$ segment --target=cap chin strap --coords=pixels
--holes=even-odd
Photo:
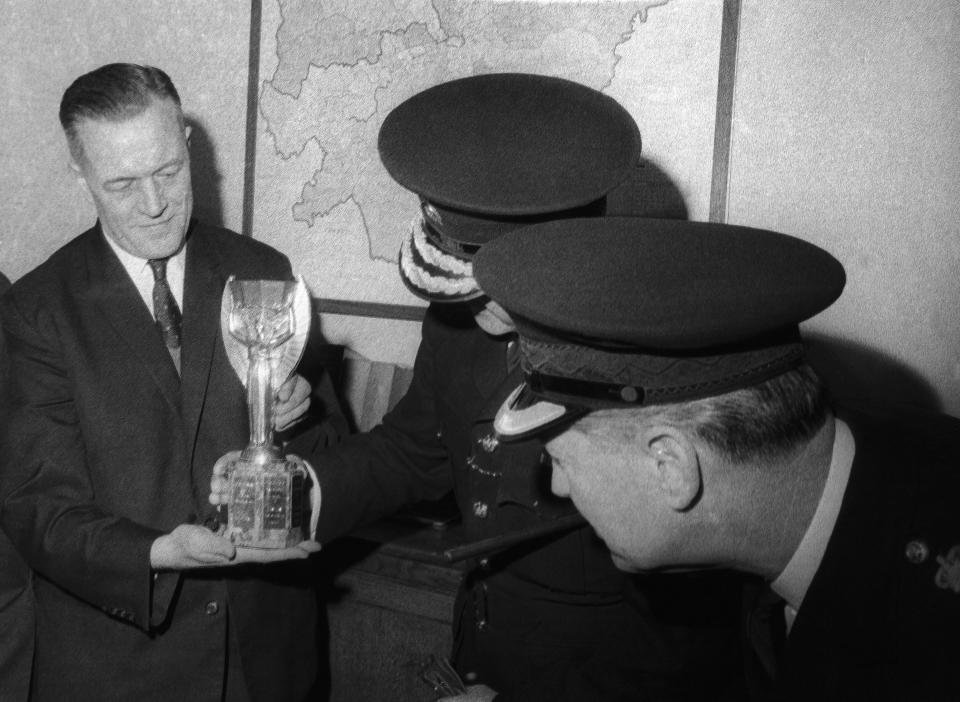
[[[522,384],[512,391],[498,411],[493,424],[496,434],[503,440],[507,441],[520,439],[557,422],[567,416],[578,411],[564,406],[543,400],[537,401],[527,407],[519,408],[518,400],[527,388],[526,382]]]
[[[482,294],[472,276],[472,264],[443,252],[430,243],[423,232],[423,225],[414,223],[412,231],[402,242],[399,258],[399,267],[401,276],[407,286],[417,295],[428,300],[442,302],[450,302],[471,299]]]

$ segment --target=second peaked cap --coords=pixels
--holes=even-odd
[[[528,218],[579,208],[599,200],[627,177],[638,161],[642,142],[635,121],[621,105],[601,92],[566,79],[532,74],[498,73],[473,76],[436,85],[411,97],[390,112],[380,130],[378,144],[381,160],[392,177],[450,220]],[[503,233],[500,227],[467,226],[446,234],[478,246]]]
[[[520,434],[565,416],[560,410],[551,415],[524,411],[532,399],[562,407],[586,409],[665,404],[715,396],[765,381],[802,363],[804,353],[798,325],[826,308],[840,295],[847,279],[842,265],[830,253],[805,240],[776,232],[729,224],[623,217],[606,217],[545,222],[506,235],[482,248],[473,261],[476,280],[485,293],[509,312],[518,329],[525,382],[523,397],[501,413],[496,426],[502,435]]]

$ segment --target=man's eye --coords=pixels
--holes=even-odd
[[[110,192],[123,192],[129,190],[133,181],[117,181],[109,183],[105,186],[105,189]]]
[[[177,175],[180,171],[180,167],[173,167],[171,168],[165,169],[159,172],[158,176],[165,178],[171,178]]]

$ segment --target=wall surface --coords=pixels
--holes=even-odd
[[[496,41],[508,46],[497,59],[550,72],[581,69],[602,89],[628,105],[641,127],[647,159],[639,180],[677,198],[692,219],[708,218],[722,0],[609,1],[573,29],[564,27],[571,5],[529,2],[542,24],[526,23],[523,31],[546,27],[536,52],[509,22],[457,24],[463,4],[442,1],[404,3],[402,13],[422,13],[422,23],[383,13],[384,3],[358,0],[350,5],[351,26],[320,25],[300,43],[280,30],[307,26],[292,10],[319,12],[324,6],[264,0],[255,57],[250,52],[250,4],[230,1],[154,0],[131,4],[92,0],[73,12],[59,3],[5,0],[0,4],[3,110],[0,130],[0,271],[15,280],[92,222],[94,214],[70,174],[56,113],[61,92],[77,74],[112,60],[151,62],[166,68],[179,88],[194,126],[193,152],[198,214],[239,230],[243,219],[248,65],[253,58],[259,71],[258,131],[252,233],[286,252],[324,298],[416,304],[397,284],[392,235],[372,239],[358,221],[358,197],[336,200],[337,187],[379,198],[376,154],[369,149],[360,165],[333,160],[338,130],[356,117],[324,113],[332,107],[367,109],[370,97],[385,98],[375,79],[408,89],[495,65],[480,63]],[[960,416],[960,6],[952,0],[862,1],[741,0],[725,214],[729,222],[774,228],[819,243],[839,257],[849,273],[846,292],[834,307],[805,325],[814,351],[842,391],[936,407]],[[328,314],[324,326],[375,361],[410,362],[418,337],[418,323]],[[359,182],[329,177],[340,172],[358,176]],[[323,86],[339,101],[324,98]]]
[[[62,91],[79,75],[102,64],[119,61],[154,64],[166,70],[178,88],[188,120],[193,124],[191,151],[196,196],[195,212],[206,220],[240,229],[243,193],[246,98],[250,15],[249,3],[226,0],[199,2],[192,0],[145,0],[135,3],[119,3],[108,0],[86,0],[82,3],[40,2],[33,0],[4,0],[0,6],[0,50],[3,60],[0,82],[3,103],[0,140],[0,271],[15,280],[44,260],[61,245],[93,224],[96,215],[67,167],[67,152],[57,116]]]
[[[422,307],[424,303],[405,290],[397,271],[398,250],[419,216],[418,198],[392,180],[382,165],[376,147],[380,125],[389,111],[413,94],[439,83],[481,73],[520,71],[557,76],[577,81],[614,97],[631,113],[642,131],[644,166],[611,199],[611,209],[619,213],[664,212],[704,219],[708,217],[722,2],[627,0],[595,2],[501,2],[497,0],[419,0],[401,3],[361,0],[347,4],[272,0],[263,2],[253,235],[287,251],[321,303],[342,300]],[[323,333],[376,362],[411,363],[419,341],[419,324],[344,314],[323,314]]]
[[[832,3],[744,0],[740,24],[727,219],[731,222],[772,228],[813,241],[835,254],[845,266],[849,280],[843,295],[833,307],[805,326],[818,343],[835,383],[848,393],[937,407],[960,417],[960,4],[949,0],[929,0],[907,3],[892,0]]]

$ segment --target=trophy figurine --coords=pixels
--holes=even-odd
[[[225,285],[221,308],[222,335],[229,360],[246,388],[251,440],[238,457],[229,461],[227,467],[228,490],[226,535],[238,546],[272,549],[294,546],[309,537],[303,511],[308,498],[307,479],[313,470],[297,456],[283,456],[274,444],[272,417],[275,390],[290,376],[299,361],[305,346],[310,323],[310,298],[302,278],[296,281],[260,280],[235,280],[232,275]]]

